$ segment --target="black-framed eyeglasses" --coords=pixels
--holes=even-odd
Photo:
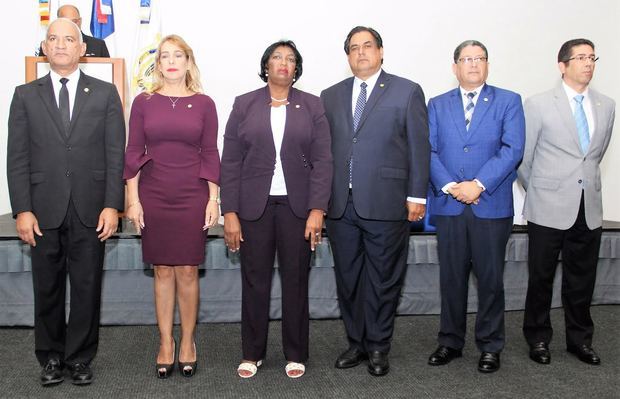
[[[577,55],[567,59],[565,62],[571,61],[572,60],[576,60],[580,62],[584,62],[587,60],[591,61],[592,63],[596,63],[596,61],[598,61],[600,57],[596,57],[595,55]]]
[[[475,64],[482,63],[486,63],[488,59],[487,57],[464,57],[458,59],[458,62],[466,64],[475,63]]]

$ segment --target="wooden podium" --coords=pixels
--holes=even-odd
[[[125,105],[125,67],[123,58],[82,57],[80,60],[80,69],[90,76],[112,83],[116,86],[119,95],[124,109]],[[25,59],[25,81],[27,83],[44,76],[50,71],[50,69],[47,57],[41,57],[27,56]]]

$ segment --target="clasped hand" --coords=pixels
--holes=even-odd
[[[457,200],[463,203],[468,204],[478,204],[480,196],[483,190],[478,185],[475,181],[464,181],[451,186],[448,190],[449,194],[453,196]]]

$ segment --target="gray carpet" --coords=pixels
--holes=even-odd
[[[154,362],[158,340],[156,326],[105,327],[101,329],[99,353],[93,365],[95,380],[91,386],[77,387],[66,381],[58,386],[43,388],[38,383],[39,369],[33,353],[33,329],[0,328],[0,396],[10,398],[248,398],[460,398],[620,398],[620,305],[594,306],[593,312],[596,328],[594,346],[602,358],[602,366],[590,366],[579,361],[564,350],[563,312],[557,309],[551,313],[556,335],[551,345],[552,364],[548,366],[538,365],[527,358],[527,348],[521,333],[522,312],[508,312],[506,319],[507,346],[502,355],[502,368],[496,373],[485,376],[476,370],[478,355],[472,336],[474,315],[469,315],[468,338],[463,357],[443,367],[426,366],[427,357],[435,348],[439,316],[406,316],[398,318],[391,356],[391,372],[385,377],[376,378],[369,375],[364,365],[348,370],[338,370],[332,367],[337,354],[345,348],[344,332],[341,320],[315,320],[311,322],[311,356],[305,377],[295,380],[287,378],[283,370],[285,363],[281,349],[280,322],[271,322],[268,357],[255,378],[244,381],[236,376],[236,367],[240,358],[240,324],[202,324],[198,326],[197,339],[200,366],[193,379],[182,378],[176,371],[168,381],[155,378]]]

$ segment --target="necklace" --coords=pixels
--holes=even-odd
[[[173,110],[174,109],[176,105],[176,104],[180,99],[182,97],[178,97],[174,100],[171,98],[173,97],[167,96],[169,99],[172,105]]]
[[[271,97],[271,100],[273,101],[280,102],[284,102],[289,100],[287,98],[281,99],[277,99],[273,97]]]

